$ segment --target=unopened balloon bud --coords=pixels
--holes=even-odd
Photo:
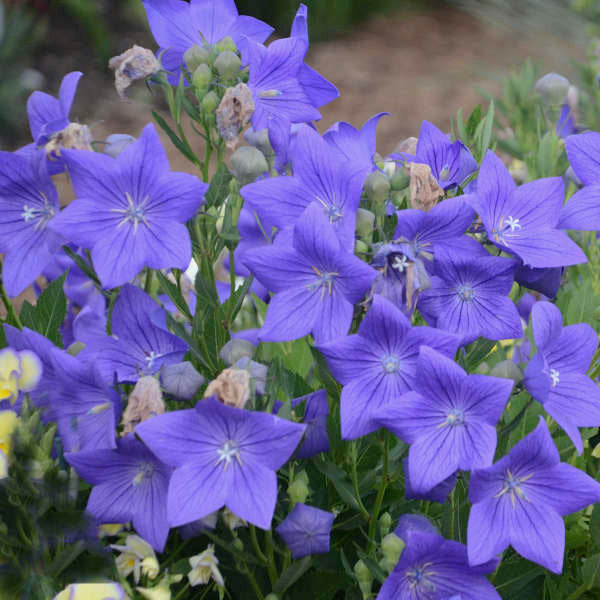
[[[410,137],[403,140],[397,144],[393,151],[395,153],[405,153],[413,155],[417,153],[418,138],[414,137]]]
[[[245,185],[254,182],[260,176],[269,171],[268,163],[263,153],[257,148],[250,146],[242,146],[235,151],[231,157],[231,168],[234,175],[241,185]]]
[[[390,180],[391,189],[395,191],[401,191],[405,189],[409,186],[410,182],[410,177],[403,168],[397,168]]]
[[[300,479],[296,479],[288,486],[287,491],[293,506],[299,502],[304,503],[308,497],[309,493],[309,489],[306,483]]]
[[[387,558],[383,557],[378,563],[381,569],[387,573],[391,573],[394,569],[397,563],[394,562],[387,559]]]
[[[126,134],[111,134],[106,138],[105,143],[101,150],[103,154],[116,158],[127,146],[136,141],[136,140],[133,136]]]
[[[209,91],[202,100],[201,106],[203,111],[210,114],[214,113],[214,112],[219,104],[219,99],[217,94],[213,91]]]
[[[296,480],[300,480],[304,482],[307,486],[309,483],[309,479],[307,474],[305,470],[303,468],[302,470],[296,473],[295,478]]]
[[[212,69],[206,64],[201,64],[193,71],[192,82],[193,86],[198,90],[207,90],[213,78]]]
[[[354,566],[354,572],[358,582],[364,599],[370,598],[371,588],[372,588],[373,576],[370,570],[361,558]]]
[[[378,171],[375,171],[368,176],[365,181],[364,186],[365,191],[370,201],[374,203],[383,203],[387,198],[391,189],[389,180],[384,174]]]
[[[368,210],[359,208],[356,217],[356,230],[359,238],[370,240],[373,232],[375,221],[375,214]]]
[[[184,61],[188,69],[193,74],[200,65],[209,65],[211,58],[210,50],[197,44],[195,44],[186,51],[183,56]]]
[[[261,151],[267,158],[274,156],[274,151],[270,143],[267,128],[256,131],[249,127],[244,134],[244,138],[247,143]]]
[[[544,105],[550,107],[560,107],[566,100],[570,85],[569,80],[565,77],[556,73],[549,73],[539,78],[535,85],[535,89],[540,95]]]
[[[234,365],[239,360],[244,357],[252,357],[256,347],[249,341],[244,339],[236,338],[226,343],[220,351],[219,355],[223,362],[229,366]]]
[[[237,52],[237,46],[233,40],[230,36],[226,36],[226,37],[220,40],[215,46],[216,52],[222,53],[226,51],[233,52],[233,53]]]
[[[393,533],[388,533],[382,540],[381,545],[381,549],[384,556],[387,560],[394,563],[394,566],[397,563],[404,549],[405,545],[403,540]]]
[[[483,361],[475,368],[475,373],[480,374],[486,375],[490,372],[490,368],[487,362]]]
[[[227,81],[235,81],[240,74],[241,64],[241,60],[239,56],[230,50],[225,50],[218,55],[214,64],[220,76]]]
[[[379,519],[379,525],[380,533],[382,537],[386,536],[389,532],[391,528],[392,522],[392,518],[389,512],[384,512]]]
[[[355,253],[360,254],[367,254],[369,250],[369,246],[364,242],[361,240],[356,240],[355,243]]]
[[[185,362],[164,366],[161,371],[161,382],[165,392],[179,399],[186,400],[191,400],[201,386],[204,382],[204,378],[194,367],[190,362],[186,361]]]
[[[491,370],[488,375],[501,378],[512,379],[515,384],[519,384],[523,379],[523,373],[515,363],[511,360],[505,360],[496,364]]]
[[[232,541],[232,546],[233,544],[234,548],[240,551],[243,551],[244,547],[243,541],[238,537],[237,537]]]

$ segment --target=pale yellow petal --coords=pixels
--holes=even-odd
[[[6,348],[0,351],[0,378],[6,381],[10,380],[13,373],[20,374],[20,362],[18,354],[11,348]]]
[[[38,356],[33,352],[28,350],[24,350],[19,353],[21,370],[21,374],[18,380],[19,389],[26,392],[34,390],[38,384],[42,374],[43,369],[42,364]]]

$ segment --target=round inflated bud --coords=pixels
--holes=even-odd
[[[102,148],[102,153],[115,158],[130,144],[137,140],[132,136],[127,134],[111,134],[106,138],[104,146]]]
[[[360,254],[367,254],[369,250],[369,246],[364,242],[361,240],[356,240],[354,250],[355,248],[355,253]]]
[[[296,480],[300,480],[304,482],[307,486],[309,483],[309,479],[307,474],[305,470],[303,468],[302,470],[296,473],[295,478]]]
[[[261,151],[267,158],[274,156],[274,151],[270,143],[267,128],[256,131],[249,127],[244,134],[244,138],[247,143]]]
[[[239,76],[241,68],[241,60],[239,56],[232,51],[226,50],[218,55],[214,64],[220,76],[226,80],[234,80]]]
[[[383,539],[381,543],[381,549],[384,556],[387,560],[396,564],[398,561],[404,549],[405,545],[403,540],[393,533],[388,533]]]
[[[362,559],[356,562],[354,566],[354,572],[356,576],[359,583],[371,583],[373,580],[373,576],[369,568]]]
[[[513,380],[517,384],[523,380],[523,373],[515,363],[511,360],[505,360],[496,364],[489,373],[490,376],[509,379]]]
[[[406,189],[409,185],[410,181],[410,177],[403,168],[397,168],[394,173],[390,180],[391,189],[395,191],[400,191]]]
[[[250,341],[242,339],[232,339],[223,346],[219,353],[220,357],[227,366],[232,366],[239,360],[244,357],[252,357],[255,350],[255,346]]]
[[[299,502],[304,503],[308,497],[309,493],[309,489],[306,483],[300,479],[296,479],[288,486],[287,491],[293,506]]]
[[[389,532],[391,528],[392,522],[392,518],[389,512],[384,512],[379,519],[379,527],[381,536],[386,536]]]
[[[209,91],[204,97],[201,104],[204,112],[209,113],[214,113],[214,112],[219,104],[219,99],[217,95],[214,91]]]
[[[237,47],[231,36],[227,36],[221,40],[215,45],[215,49],[220,53],[227,51],[233,52],[237,52]]]
[[[236,537],[231,543],[237,550],[242,551],[244,547],[243,541],[238,537]]]
[[[188,69],[193,74],[199,66],[203,64],[208,65],[210,64],[210,58],[211,58],[209,49],[196,44],[195,44],[186,51],[183,56],[184,61]]]
[[[373,232],[375,221],[375,214],[368,210],[360,208],[357,210],[356,221],[356,230],[358,237],[370,240]]]
[[[366,178],[364,186],[365,191],[370,201],[376,203],[383,203],[387,198],[391,188],[389,179],[384,174],[379,171],[375,171]]]
[[[543,103],[548,106],[554,107],[562,105],[566,100],[570,84],[569,80],[565,77],[556,73],[549,73],[539,78],[535,85],[535,89],[540,95]]]
[[[267,160],[262,152],[257,148],[250,146],[242,146],[235,151],[231,157],[231,169],[236,179],[243,185],[254,182],[260,176],[269,171],[269,166]]]
[[[199,90],[205,90],[209,87],[213,77],[212,72],[210,68],[207,64],[200,64],[193,72],[192,83],[195,88]]]
[[[161,381],[164,391],[178,399],[185,400],[191,400],[204,382],[204,378],[201,374],[197,372],[192,363],[186,361],[180,363],[164,366],[161,370]]]

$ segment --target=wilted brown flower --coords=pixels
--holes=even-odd
[[[433,176],[429,165],[417,163],[408,163],[407,167],[410,178],[410,204],[413,209],[419,209],[428,212],[436,205],[440,197],[444,196],[444,191]]]
[[[127,405],[122,417],[123,435],[133,431],[136,425],[152,416],[165,413],[165,406],[162,397],[159,381],[153,376],[144,376],[139,379],[129,397]]]
[[[122,99],[126,99],[125,91],[131,84],[134,81],[148,77],[157,73],[161,70],[161,65],[151,50],[135,45],[123,53],[110,59],[108,64],[109,68],[115,71],[115,86],[119,95]]]
[[[45,149],[47,156],[55,155],[60,156],[60,152],[61,148],[67,149],[86,150],[92,150],[91,142],[93,141],[92,135],[90,130],[86,125],[82,125],[78,123],[70,123],[66,128],[53,134],[45,145]]]
[[[249,122],[254,110],[254,103],[251,91],[244,83],[239,84],[227,90],[216,111],[216,119],[219,132],[225,141],[228,148],[233,149],[240,143],[240,134]]]
[[[217,378],[209,383],[204,393],[204,398],[215,395],[221,402],[229,406],[240,408],[244,407],[249,398],[250,392],[250,378],[249,373],[245,370],[232,368],[228,368],[221,372]]]

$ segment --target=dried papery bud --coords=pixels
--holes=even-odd
[[[188,69],[193,74],[200,65],[210,65],[211,54],[208,48],[195,44],[186,51],[183,56],[184,61]]]
[[[226,50],[219,54],[215,61],[214,65],[221,77],[226,80],[233,81],[239,76],[241,68],[241,60],[239,56],[230,50]]]
[[[543,104],[549,107],[560,107],[566,100],[570,84],[567,78],[556,73],[549,73],[538,79],[535,85],[535,90],[540,94]]]
[[[60,149],[93,150],[91,143],[93,140],[91,132],[87,126],[76,123],[70,123],[66,128],[53,134],[45,146],[45,152],[49,157],[53,155],[60,156]]]
[[[443,190],[433,176],[429,165],[417,163],[407,163],[408,171],[410,179],[410,204],[413,209],[419,209],[428,212],[433,208],[444,194]]]
[[[235,151],[231,157],[231,170],[242,186],[254,182],[260,176],[269,171],[269,167],[266,159],[263,153],[259,150],[251,146],[242,146]]]
[[[139,80],[157,74],[161,69],[161,65],[151,50],[135,45],[118,56],[111,58],[108,64],[109,68],[115,71],[115,86],[120,97],[125,100],[125,90],[130,86],[133,81]]]
[[[205,398],[215,395],[224,404],[239,408],[243,408],[248,400],[250,393],[250,376],[248,372],[244,370],[232,368],[228,368],[221,372],[217,378],[209,383],[204,393]]]
[[[102,149],[102,153],[115,158],[130,144],[136,141],[136,138],[127,134],[111,134],[106,138],[105,143]]]
[[[227,90],[216,112],[217,127],[228,148],[233,149],[240,143],[240,133],[247,126],[254,111],[254,103],[250,89],[244,83],[240,83],[234,87]]]
[[[401,153],[416,154],[418,141],[418,138],[414,137],[409,137],[397,144],[393,151],[395,153]]]
[[[190,362],[186,361],[180,363],[164,366],[161,371],[161,380],[164,391],[180,400],[191,400],[204,382],[204,378],[194,367]]]
[[[158,380],[152,376],[144,376],[139,379],[129,397],[127,405],[122,418],[123,431],[122,435],[132,432],[138,424],[155,415],[165,413],[165,406],[162,397],[160,386]]]

